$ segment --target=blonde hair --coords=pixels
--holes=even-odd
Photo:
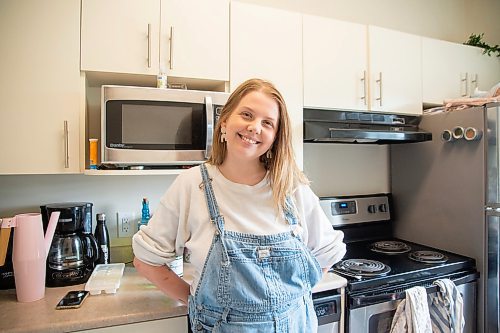
[[[255,91],[261,92],[273,99],[277,103],[279,110],[279,115],[278,126],[276,136],[271,148],[271,158],[267,158],[265,154],[260,157],[260,160],[269,172],[270,184],[273,195],[273,201],[280,211],[284,209],[286,205],[285,201],[287,196],[293,194],[299,183],[308,184],[308,180],[296,164],[292,147],[291,128],[290,120],[284,99],[281,94],[271,82],[254,78],[244,82],[231,94],[221,112],[220,117],[215,127],[214,134],[212,152],[208,162],[213,165],[217,166],[222,164],[225,159],[227,151],[225,142],[221,142],[221,124],[226,121],[239,104],[243,97],[249,93]]]

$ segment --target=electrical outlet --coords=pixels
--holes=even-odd
[[[135,233],[137,230],[137,223],[135,215],[135,213],[131,212],[117,212],[118,230],[118,236],[119,238],[123,238],[132,237]]]

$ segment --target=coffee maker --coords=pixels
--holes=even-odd
[[[52,243],[48,253],[46,275],[46,287],[56,287],[67,286],[84,283],[88,280],[96,264],[98,257],[97,243],[92,233],[92,203],[84,202],[69,202],[67,203],[56,203],[40,206],[42,214],[44,229],[46,229],[48,222],[48,218],[53,211],[60,211],[60,216],[55,231]]]

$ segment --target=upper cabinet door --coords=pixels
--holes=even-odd
[[[229,0],[212,0],[208,1],[190,0],[161,0],[160,65],[160,70],[166,72],[168,76],[229,81]]]
[[[80,42],[80,0],[48,0],[46,1],[10,1],[0,9],[0,39],[2,43],[2,60],[0,64],[0,111],[0,149],[1,153],[0,174],[45,174],[80,173],[80,136],[82,132],[80,121],[84,80],[80,76],[79,64]]]
[[[484,55],[481,48],[434,39],[428,38],[423,38],[422,50],[423,72],[423,99],[425,103],[443,104],[444,100],[451,99],[467,98],[473,96],[476,88],[482,91],[489,91],[493,85],[500,81],[500,58],[493,56]]]
[[[367,85],[368,68],[367,59],[367,25],[345,22],[317,16],[304,15],[303,22],[303,47],[304,69],[304,107],[333,108],[363,110],[368,110]]]
[[[160,0],[86,0],[82,2],[81,43],[81,69],[85,71],[94,71],[139,74],[158,74],[159,68],[159,40]]]
[[[421,37],[401,32],[373,26],[369,26],[369,39],[370,93],[370,110],[396,113],[417,114],[422,114],[422,75],[421,52]]]
[[[236,87],[244,81],[255,77],[269,80],[273,82],[283,95],[288,109],[292,124],[292,132],[293,144],[298,165],[302,167],[302,129],[303,123],[302,62],[302,15],[298,13],[250,4],[232,1],[231,5],[230,64],[230,88],[233,92]]]
[[[465,45],[460,45],[461,48],[465,49],[466,53],[466,64],[467,66],[469,95],[473,95],[476,88],[481,91],[488,91],[496,84],[500,81],[500,58],[494,54],[490,56],[483,54],[483,50],[482,48]]]
[[[462,46],[458,44],[440,40],[428,38],[422,38],[423,84],[423,101],[427,103],[438,104],[442,104],[444,99],[465,97],[467,94],[467,84],[465,81],[467,78],[467,71],[465,67],[465,55]]]

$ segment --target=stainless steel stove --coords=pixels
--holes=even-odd
[[[342,230],[348,251],[342,261],[334,265],[330,271],[347,278],[345,310],[346,331],[360,333],[389,332],[393,317],[397,306],[405,296],[405,290],[415,286],[425,286],[429,296],[438,292],[433,283],[436,279],[447,278],[455,282],[464,299],[464,314],[466,325],[464,332],[476,332],[476,296],[478,274],[476,270],[474,259],[416,243],[393,237],[392,228],[392,197],[388,194],[322,198],[320,203],[335,229]]]

